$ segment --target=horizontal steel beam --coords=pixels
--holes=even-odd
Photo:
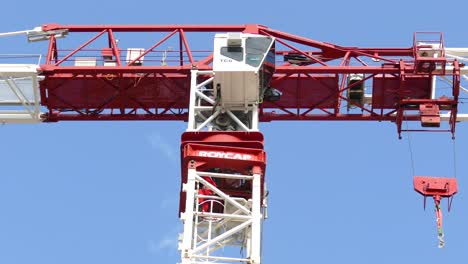
[[[45,73],[61,73],[84,74],[95,74],[99,73],[106,74],[133,73],[189,73],[192,68],[192,65],[174,66],[91,66],[63,66],[41,65],[40,70]],[[211,67],[202,65],[198,68],[201,70],[211,70]]]
[[[28,113],[8,113],[5,111],[0,111],[0,124],[25,124],[40,123],[43,121],[37,116],[38,117],[33,117]]]
[[[115,25],[117,24],[109,25],[69,25],[51,24],[47,24],[42,26],[42,30],[45,31],[57,30],[66,29],[70,32],[99,32],[105,30],[110,29],[114,32],[169,32],[173,31],[177,29],[181,29],[186,32],[238,32],[243,31],[250,26],[258,27],[255,25]]]

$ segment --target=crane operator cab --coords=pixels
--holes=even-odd
[[[262,103],[263,99],[268,100],[279,99],[280,92],[270,88],[269,84],[275,69],[275,56],[274,47],[275,39],[271,37],[262,35],[250,34],[235,32],[237,33],[216,34],[214,42],[214,51],[213,68],[214,76],[213,85],[215,98],[220,106],[231,110],[246,111],[251,107]]]

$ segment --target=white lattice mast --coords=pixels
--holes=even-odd
[[[183,155],[188,165],[181,170],[187,170],[187,178],[181,190],[185,193],[184,201],[185,205],[181,213],[181,218],[183,222],[183,232],[180,237],[179,249],[181,253],[181,260],[183,264],[219,262],[228,263],[232,262],[251,263],[261,263],[261,226],[263,219],[263,210],[267,202],[263,198],[264,193],[262,188],[263,170],[257,163],[264,163],[264,153],[262,149],[247,148],[221,145],[208,139],[202,140],[198,139],[197,144],[186,144]],[[214,80],[211,72],[199,72],[193,69],[192,73],[191,102],[189,125],[188,131],[209,131],[207,132],[186,132],[184,136],[202,133],[208,137],[212,136],[223,137],[228,142],[233,135],[242,140],[244,133],[235,131],[248,131],[252,133],[261,134],[255,131],[258,126],[258,117],[257,106],[252,106],[242,113],[243,118],[238,118],[233,112],[238,113],[232,109],[222,109],[207,95],[207,85]],[[202,81],[200,86],[196,81],[199,74],[208,77],[207,81]],[[242,146],[242,142],[231,141],[232,145],[238,145]],[[242,168],[251,168],[248,174],[240,174],[245,172]],[[196,163],[204,163],[204,167],[199,169]],[[220,129],[228,127],[232,132],[226,132]],[[205,104],[212,104],[208,108]]]
[[[198,171],[194,166],[188,169],[187,181],[183,190],[186,194],[185,206],[186,210],[181,215],[184,225],[180,243],[181,257],[183,264],[219,261],[227,262],[260,263],[261,247],[261,224],[262,218],[260,173],[253,173],[253,175],[243,175],[220,173],[210,173]],[[248,182],[252,182],[252,193],[250,199],[233,195],[225,192],[210,182],[207,178],[212,180],[225,179]],[[228,246],[237,247],[237,250],[224,250]],[[243,256],[239,256],[239,249],[245,252]]]
[[[182,184],[180,216],[183,222],[183,230],[179,240],[182,264],[209,263],[261,263],[261,231],[262,222],[265,217],[266,195],[264,180],[265,162],[265,154],[263,150],[263,136],[258,131],[258,107],[268,88],[263,84],[269,83],[273,70],[267,63],[266,58],[274,43],[273,38],[257,35],[236,33],[236,34],[216,34],[213,71],[199,71],[195,69],[191,71],[191,84],[188,127],[182,138]]]

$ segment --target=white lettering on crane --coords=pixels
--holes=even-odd
[[[199,151],[198,154],[198,156],[204,157],[219,158],[236,159],[243,160],[251,160],[253,159],[252,155],[236,153],[229,152],[209,151]]]

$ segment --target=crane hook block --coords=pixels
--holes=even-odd
[[[426,197],[429,196],[435,197],[436,196],[449,198],[450,197],[457,193],[458,189],[457,182],[457,178],[430,177],[425,176],[414,176],[414,187],[415,191]]]
[[[448,210],[450,211],[452,197],[458,192],[457,180],[458,179],[454,178],[428,177],[426,176],[414,176],[414,190],[424,196],[424,209],[426,204],[426,198],[431,197],[434,199],[437,224],[437,229],[439,244],[439,248],[443,248],[445,243],[444,240],[444,235],[442,225],[442,212],[440,202],[443,197],[448,198]]]

